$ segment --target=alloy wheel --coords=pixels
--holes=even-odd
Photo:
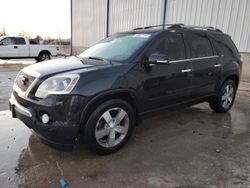
[[[42,57],[42,61],[49,60],[50,58],[48,54],[43,54]]]
[[[111,108],[103,113],[99,119],[96,125],[95,132],[95,137],[98,143],[102,146],[107,148],[114,147],[120,144],[125,138],[128,132],[129,126],[129,117],[126,111],[121,108]]]
[[[223,108],[226,109],[232,104],[234,97],[234,89],[232,85],[227,85],[224,90],[223,93],[221,100]]]

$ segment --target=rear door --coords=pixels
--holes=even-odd
[[[154,44],[150,47],[147,53],[147,58],[151,54],[158,53],[167,55],[170,62],[169,64],[163,65],[160,64],[150,67],[146,70],[144,70],[143,83],[144,94],[143,98],[144,104],[144,110],[151,110],[155,108],[159,108],[176,104],[181,103],[190,99],[190,91],[192,76],[191,65],[190,61],[186,59],[186,50],[184,42],[182,33],[174,33],[168,32],[163,35],[156,40]]]
[[[26,44],[26,42],[24,38],[22,37],[15,37],[13,38],[14,42],[14,57],[29,57],[29,44]]]
[[[213,47],[210,38],[204,33],[187,33],[186,35],[185,33],[185,38],[189,47],[189,50],[190,60],[192,64],[193,73],[192,86],[192,90],[191,94],[192,98],[199,98],[207,96],[212,95],[214,94],[217,81],[219,79],[221,70],[221,64],[220,59],[218,55],[214,53]]]

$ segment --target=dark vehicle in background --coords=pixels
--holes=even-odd
[[[215,112],[227,112],[233,105],[239,82],[242,64],[239,53],[230,37],[219,30],[211,27],[204,27],[188,26],[181,24],[161,26],[150,26],[116,34],[105,39],[88,49],[78,56],[62,59],[48,61],[41,64],[37,64],[26,67],[20,71],[13,86],[14,90],[10,99],[10,108],[14,117],[19,118],[43,140],[51,144],[69,146],[73,145],[76,138],[83,137],[84,142],[89,149],[100,154],[106,154],[116,151],[124,145],[132,134],[135,125],[144,117],[162,110],[180,108],[207,101]]]

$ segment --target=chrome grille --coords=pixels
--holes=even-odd
[[[25,92],[33,82],[35,79],[35,77],[29,75],[21,71],[20,71],[16,78],[15,82],[17,86],[21,89],[21,91]]]

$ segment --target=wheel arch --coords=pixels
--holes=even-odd
[[[38,57],[43,53],[49,53],[47,54],[51,55],[51,52],[48,50],[41,50],[38,55]]]
[[[140,120],[139,119],[139,102],[134,91],[130,90],[123,90],[117,89],[119,90],[107,91],[97,95],[91,99],[83,110],[81,114],[81,118],[80,121],[81,125],[81,129],[83,128],[88,119],[91,114],[91,113],[96,107],[97,106],[104,102],[108,100],[115,99],[120,99],[125,101],[129,104],[130,104],[134,111],[135,116],[136,120],[136,124],[138,124]]]
[[[238,88],[239,82],[240,80],[238,79],[240,79],[238,74],[234,73],[233,74],[227,75],[221,84],[222,85],[228,80],[230,79],[234,81],[237,88]]]

